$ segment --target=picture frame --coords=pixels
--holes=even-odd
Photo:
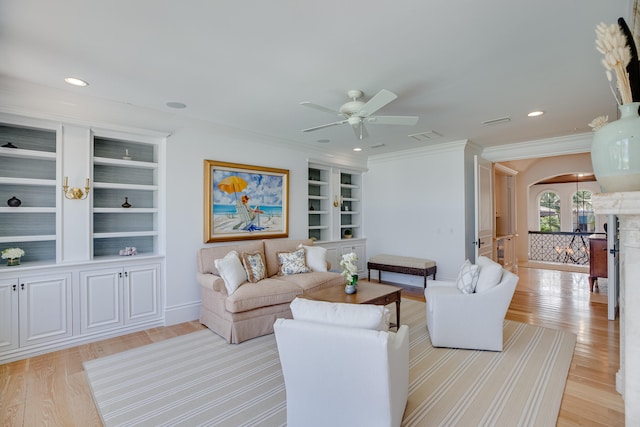
[[[289,170],[209,160],[204,160],[204,243],[272,238],[281,238],[288,237],[289,177]]]

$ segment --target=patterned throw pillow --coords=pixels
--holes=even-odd
[[[266,270],[264,260],[261,252],[254,253],[244,253],[242,256],[243,260],[243,264],[247,274],[248,279],[251,283],[255,283],[265,278],[266,276]]]
[[[467,259],[461,268],[458,275],[456,283],[457,287],[461,292],[465,294],[469,294],[474,293],[478,278],[479,270],[478,266],[471,264],[469,260]]]
[[[277,253],[279,265],[278,275],[287,275],[303,273],[307,273],[311,271],[307,266],[305,260],[305,251],[303,247],[293,252],[281,252]]]

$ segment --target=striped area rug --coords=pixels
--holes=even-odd
[[[231,346],[208,329],[83,363],[96,404],[105,426],[286,426],[286,396],[274,335],[261,337]],[[426,327],[425,304],[405,299],[402,303],[402,323],[410,326],[410,382],[409,397],[402,426],[555,426],[576,339],[574,334],[505,320],[505,349],[502,353],[435,348],[431,345]]]

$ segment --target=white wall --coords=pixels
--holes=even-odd
[[[368,164],[368,171],[364,176],[364,228],[367,238],[367,257],[382,253],[433,259],[438,265],[437,279],[455,279],[460,266],[465,261],[465,181],[464,144],[455,143],[387,155],[371,157]],[[383,273],[383,280],[423,287],[423,279],[419,277],[392,273]]]

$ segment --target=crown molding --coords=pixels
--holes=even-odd
[[[593,133],[579,134],[561,137],[540,140],[536,140],[485,148],[482,152],[482,157],[493,162],[517,160],[583,153],[590,152],[593,137]]]

